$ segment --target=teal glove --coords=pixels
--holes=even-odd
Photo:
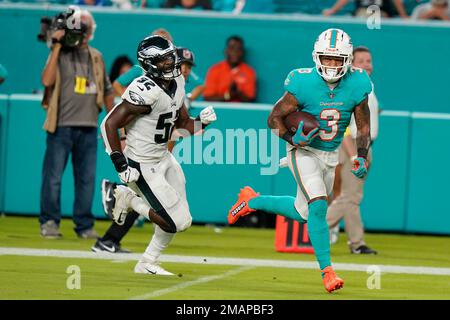
[[[303,129],[304,123],[302,120],[299,124],[298,128],[294,136],[292,136],[292,141],[294,145],[299,145],[303,146],[309,144],[311,140],[318,132],[319,128],[316,128],[312,130],[306,135],[303,134]]]
[[[361,179],[367,174],[368,170],[368,164],[366,159],[362,157],[358,157],[354,159],[353,167],[351,171],[357,177]]]

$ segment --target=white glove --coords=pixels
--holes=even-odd
[[[208,106],[201,111],[199,115],[202,124],[207,125],[217,120],[217,117],[215,112],[213,106]]]
[[[128,166],[127,169],[119,173],[118,174],[120,179],[123,183],[127,183],[134,182],[138,180],[140,176],[140,174],[138,170],[132,167]]]

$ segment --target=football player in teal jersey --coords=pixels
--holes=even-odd
[[[308,231],[315,254],[319,264],[325,289],[329,292],[342,288],[344,283],[335,273],[331,265],[329,232],[326,220],[327,206],[327,197],[331,193],[334,180],[335,167],[338,163],[338,149],[353,112],[357,127],[357,141],[358,155],[354,162],[352,172],[361,179],[367,172],[367,156],[370,143],[370,112],[368,106],[368,95],[372,89],[371,81],[364,70],[351,67],[353,47],[349,36],[341,29],[329,29],[320,34],[314,45],[313,57],[315,68],[297,69],[290,72],[285,82],[285,92],[275,105],[268,119],[268,124],[275,134],[287,142],[287,151],[288,165],[298,185],[296,197],[284,196],[267,196],[261,195],[248,186],[241,189],[237,201],[228,213],[228,223],[233,224],[240,217],[259,210],[288,217],[302,223],[308,223]],[[312,130],[308,134],[303,133],[303,120],[294,135],[284,126],[284,120],[287,115],[298,110],[311,114],[319,121],[320,127]]]

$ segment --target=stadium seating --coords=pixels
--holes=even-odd
[[[247,4],[242,11],[242,13],[260,13],[293,14],[298,14],[321,15],[323,10],[333,6],[336,0],[248,0]],[[65,5],[76,4],[78,0],[0,0],[0,3],[24,3],[47,4],[60,4]],[[231,12],[235,9],[236,0],[211,0],[213,10],[223,12]],[[428,2],[428,0],[404,0],[403,3],[406,11],[409,16],[417,5]],[[348,4],[337,13],[338,16],[351,16],[355,8],[355,4],[354,0],[350,0]],[[145,8],[150,9],[163,8],[165,0],[147,0]],[[138,8],[142,8],[142,0],[129,0],[133,7]],[[103,6],[114,6],[113,0],[104,0],[102,3]]]

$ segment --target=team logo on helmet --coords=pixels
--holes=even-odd
[[[190,51],[186,49],[184,49],[183,52],[183,57],[186,59],[191,59],[192,57],[192,55]]]

